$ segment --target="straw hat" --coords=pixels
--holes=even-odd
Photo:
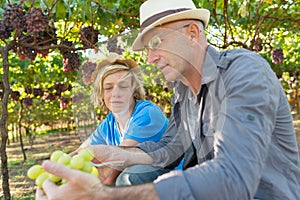
[[[205,28],[207,25],[209,20],[210,14],[209,10],[205,9],[197,9],[192,1],[193,0],[148,0],[141,5],[140,10],[140,32],[134,42],[132,47],[135,51],[144,49],[144,45],[142,43],[142,38],[144,34],[153,28],[172,21],[187,19],[194,19],[201,20],[204,24]]]

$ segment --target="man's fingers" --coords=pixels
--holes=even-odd
[[[78,170],[73,170],[63,165],[62,164],[47,160],[48,161],[44,161],[42,167],[43,165],[44,170],[54,175],[62,178],[63,179],[67,180],[67,182],[71,182],[75,184],[87,183],[92,184],[98,184],[100,183],[99,179],[92,175]]]
[[[46,198],[44,191],[42,189],[38,188],[37,187],[35,199],[38,200],[47,200],[47,196]]]
[[[67,179],[71,176],[72,172],[70,169],[63,165],[59,163],[47,160],[43,162],[42,166],[44,170],[50,173],[59,177]]]
[[[46,196],[48,197],[52,196],[50,195],[53,194],[53,191],[58,191],[57,188],[58,186],[54,183],[52,182],[48,179],[43,183],[44,193],[46,193]]]

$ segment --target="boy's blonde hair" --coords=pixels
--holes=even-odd
[[[106,59],[98,63],[96,69],[93,73],[92,75],[92,79],[94,83],[94,89],[91,97],[93,102],[96,106],[101,107],[103,104],[103,82],[105,78],[109,75],[119,71],[128,71],[128,75],[132,76],[131,77],[132,83],[132,87],[134,91],[133,94],[135,100],[141,100],[145,99],[145,92],[143,86],[143,80],[141,74],[141,70],[137,63],[134,60],[130,59],[124,59],[119,55],[115,53],[111,53]]]

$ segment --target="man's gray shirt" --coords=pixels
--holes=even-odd
[[[300,169],[298,148],[290,108],[281,84],[267,62],[258,55],[245,49],[227,51],[220,53],[213,48],[209,46],[207,50],[202,76],[202,88],[207,87],[208,91],[205,99],[202,94],[198,93],[196,103],[188,88],[181,83],[177,83],[174,92],[172,111],[167,131],[158,143],[150,142],[141,143],[137,146],[148,153],[154,160],[153,166],[160,167],[173,167],[177,165],[184,155],[184,171],[173,171],[158,178],[155,182],[155,187],[160,198],[164,200],[187,199],[197,199],[206,200],[219,199],[223,200],[228,199],[249,199],[253,198],[279,200],[285,199],[294,200],[300,199]],[[193,107],[200,110],[192,112]],[[171,187],[173,192],[168,192]]]

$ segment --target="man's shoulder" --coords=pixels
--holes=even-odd
[[[240,49],[236,49],[226,50],[222,51],[221,54],[220,59],[224,58],[223,57],[230,61],[233,61],[237,59],[263,59],[260,55],[247,49],[241,48]]]
[[[220,52],[220,56],[218,66],[224,69],[235,68],[244,68],[247,66],[257,67],[262,66],[269,66],[268,62],[261,56],[258,54],[249,50],[242,48],[238,49],[226,50]]]

